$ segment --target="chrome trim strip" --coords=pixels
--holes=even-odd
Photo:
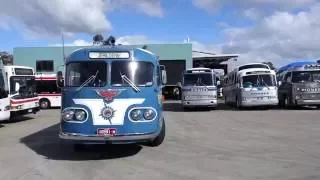
[[[62,139],[71,140],[90,141],[127,141],[146,140],[151,140],[155,138],[156,138],[159,133],[159,132],[148,134],[132,134],[128,135],[112,136],[107,136],[103,137],[91,135],[86,135],[78,133],[65,133],[61,132],[60,131],[59,136]]]

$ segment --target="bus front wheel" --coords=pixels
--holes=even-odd
[[[163,119],[163,122],[160,134],[156,137],[153,141],[149,142],[149,146],[154,147],[158,146],[162,144],[165,138],[165,133],[166,129],[165,122]]]
[[[46,99],[41,99],[40,102],[40,108],[43,109],[48,109],[50,106],[50,102]]]

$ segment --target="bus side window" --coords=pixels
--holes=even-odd
[[[156,77],[157,85],[160,86],[161,86],[161,78],[160,73],[161,75],[160,71],[160,67],[158,65],[157,68]]]

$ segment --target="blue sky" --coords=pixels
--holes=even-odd
[[[216,53],[233,53],[240,54],[244,62],[255,60],[257,61],[270,60],[278,64],[295,59],[306,59],[319,58],[320,54],[317,49],[320,45],[319,24],[317,20],[320,16],[320,3],[316,0],[301,0],[297,1],[287,0],[244,0],[240,1],[226,0],[133,0],[129,1],[125,0],[54,0],[50,1],[32,0],[25,1],[13,0],[9,1],[0,0],[1,5],[0,10],[0,38],[2,42],[0,46],[0,51],[12,51],[13,47],[30,46],[44,46],[60,44],[59,28],[65,30],[69,35],[65,37],[67,44],[81,45],[90,43],[95,32],[102,32],[106,36],[112,34],[123,44],[155,43],[182,43],[189,36],[195,50],[209,51]]]

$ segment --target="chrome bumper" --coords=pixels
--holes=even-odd
[[[216,107],[217,105],[217,99],[212,99],[214,100],[183,100],[182,102],[183,106],[187,107],[200,106],[205,106]]]
[[[320,100],[296,100],[296,104],[299,105],[320,105]]]
[[[268,101],[260,100],[255,100],[243,101],[241,102],[241,106],[245,107],[256,106],[274,106],[278,105],[279,101],[276,99],[274,100],[266,100]]]
[[[69,140],[82,141],[134,141],[151,140],[155,139],[158,136],[159,132],[155,133],[145,134],[132,134],[128,135],[112,136],[102,136],[88,135],[77,133],[66,133],[61,132],[60,131],[59,136],[61,139]]]

